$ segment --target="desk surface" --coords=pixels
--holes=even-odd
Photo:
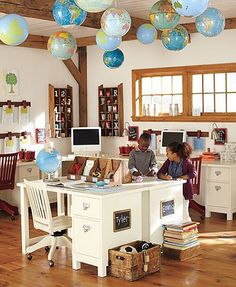
[[[138,192],[146,190],[151,190],[171,187],[181,185],[187,181],[181,180],[178,181],[174,180],[168,181],[157,179],[157,180],[139,183],[134,183],[124,184],[120,186],[102,188],[98,188],[94,183],[94,187],[85,188],[77,187],[70,188],[74,185],[84,183],[83,181],[69,181],[62,177],[61,182],[64,183],[65,187],[59,187],[55,185],[48,185],[47,190],[51,192],[55,192],[65,194],[73,194],[73,195],[77,194],[89,196],[94,197],[100,197],[107,196],[105,197],[113,196],[117,195],[118,196],[124,193],[131,193]],[[18,187],[25,187],[25,184],[22,182],[17,184]]]

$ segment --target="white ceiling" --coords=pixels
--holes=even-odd
[[[157,0],[116,0],[118,1],[113,1],[117,3],[117,7],[121,7],[125,9],[129,12],[131,16],[137,17],[145,19],[149,19],[149,12],[152,6]],[[65,30],[55,22],[48,21],[29,18],[26,19],[29,25],[30,30],[30,34],[40,35],[45,36],[49,36],[53,33],[60,30]],[[236,17],[236,0],[209,0],[209,7],[213,7],[217,8],[222,11],[226,18]],[[83,27],[76,27],[72,28],[69,28],[66,30],[73,34],[76,38],[92,36],[96,34],[97,30],[95,29]],[[190,22],[194,22],[195,19],[182,17],[181,22],[183,23]],[[0,14],[0,16],[4,14]]]

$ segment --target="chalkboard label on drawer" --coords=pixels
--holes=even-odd
[[[166,216],[171,215],[175,213],[174,208],[174,200],[170,200],[166,201],[161,201],[160,205],[161,217],[162,218]]]
[[[129,209],[125,210],[115,211],[113,214],[113,230],[114,232],[118,232],[123,230],[130,229],[131,227],[131,211],[132,210]]]

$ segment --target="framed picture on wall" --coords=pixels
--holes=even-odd
[[[19,80],[18,71],[16,70],[5,70],[4,73],[4,78],[5,92],[6,96],[10,99],[14,98],[19,97]]]
[[[215,139],[214,144],[217,145],[224,145],[227,141],[227,129],[225,128],[216,128],[214,129],[217,135],[217,137]]]
[[[35,131],[36,143],[38,144],[42,144],[46,142],[46,129],[42,128],[36,128]]]
[[[139,127],[137,126],[129,126],[128,129],[128,140],[131,141],[137,141],[139,137]]]

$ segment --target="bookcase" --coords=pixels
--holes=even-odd
[[[123,84],[120,84],[116,87],[104,87],[101,84],[98,88],[98,103],[99,125],[101,128],[102,136],[121,136],[124,128],[123,101]]]
[[[71,135],[71,127],[73,127],[73,102],[72,87],[68,85],[67,88],[55,88],[53,85],[49,84],[49,120],[51,131],[51,136],[56,138],[65,137],[70,137]]]

